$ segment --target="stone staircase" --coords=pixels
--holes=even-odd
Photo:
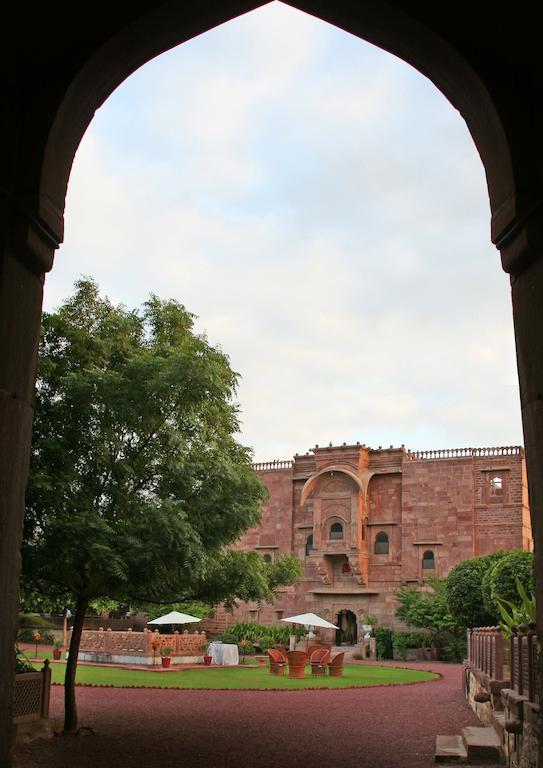
[[[463,728],[461,735],[440,735],[436,737],[435,761],[442,763],[451,763],[475,765],[479,766],[486,765],[496,765],[504,763],[504,755],[502,745],[502,735],[498,733],[500,723],[496,723],[497,727],[490,726],[486,727],[470,726]]]

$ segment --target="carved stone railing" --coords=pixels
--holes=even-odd
[[[407,460],[429,460],[459,458],[482,457],[496,457],[505,456],[522,455],[524,449],[520,446],[503,446],[501,447],[463,448],[455,448],[441,449],[422,451],[413,451],[407,450],[405,455]]]
[[[181,633],[177,631],[172,634],[159,634],[158,630],[153,631],[146,629],[142,632],[136,632],[131,630],[121,631],[100,628],[99,630],[83,630],[81,638],[79,652],[80,656],[87,654],[99,657],[127,657],[135,659],[141,658],[143,663],[149,663],[143,660],[157,657],[163,647],[168,646],[172,648],[172,657],[193,657],[203,655],[206,642],[205,632],[197,632],[189,633],[186,629]]]
[[[538,647],[535,621],[527,625],[523,624],[513,628],[510,639],[510,661],[511,687],[518,695],[526,697],[530,703],[539,703],[538,668]]]
[[[274,461],[262,462],[258,462],[253,464],[253,469],[256,471],[264,471],[277,470],[292,469],[294,461],[290,460],[272,460]]]
[[[500,627],[482,627],[467,631],[467,640],[468,662],[473,668],[488,676],[489,680],[502,680],[504,673],[504,639]]]
[[[49,661],[45,660],[43,670],[32,673],[20,673],[15,675],[13,710],[13,720],[14,724],[26,723],[49,718],[49,707],[51,676]]]

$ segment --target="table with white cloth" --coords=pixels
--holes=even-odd
[[[239,655],[238,646],[235,644],[229,644],[218,642],[211,642],[208,647],[208,653],[212,658],[212,664],[224,666],[239,664]]]

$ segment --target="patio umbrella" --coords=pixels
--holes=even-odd
[[[148,624],[168,625],[192,623],[201,621],[201,619],[193,616],[176,611],[173,611],[148,622]]]
[[[337,626],[320,617],[314,613],[307,613],[281,619],[280,621],[301,624],[310,627],[317,627],[334,629],[338,629]]]

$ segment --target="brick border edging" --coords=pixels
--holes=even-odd
[[[382,683],[371,685],[327,686],[314,686],[303,688],[208,688],[150,685],[120,685],[93,683],[76,683],[76,687],[101,688],[130,689],[146,690],[150,689],[157,690],[171,690],[210,692],[225,691],[248,692],[264,692],[268,691],[279,692],[290,692],[294,693],[310,691],[339,691],[356,689],[402,687],[413,685],[433,683],[443,679],[442,673],[432,672],[436,676],[428,680],[409,681],[402,683]],[[55,682],[50,685],[63,687],[63,683]],[[405,669],[402,666],[397,669]]]

